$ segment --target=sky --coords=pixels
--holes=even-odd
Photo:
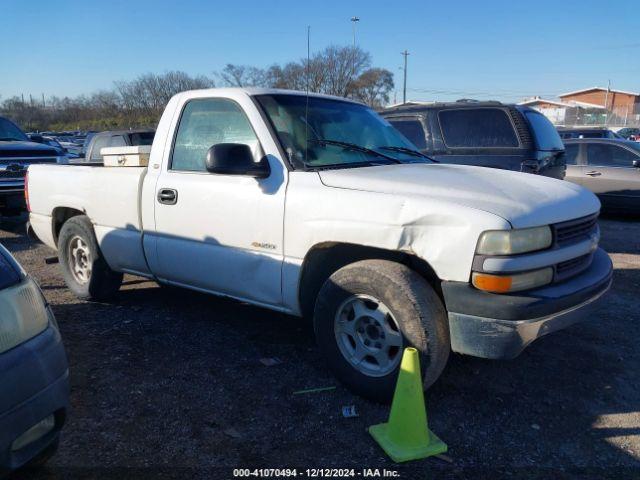
[[[394,72],[396,86],[390,100],[402,101],[403,62],[402,51],[408,49],[407,100],[451,100],[469,98],[517,101],[534,95],[552,99],[559,93],[595,86],[606,86],[609,80],[613,89],[640,91],[640,27],[637,0],[587,1],[440,1],[422,0],[390,1],[343,1],[209,0],[102,0],[0,0],[0,100],[23,93],[27,97],[74,96],[112,87],[115,80],[130,80],[143,73],[182,70],[192,75],[211,75],[229,63],[263,67],[306,57],[306,27],[311,26],[311,52],[333,45],[350,45],[353,41],[352,16],[361,18],[356,25],[356,43],[372,55],[374,65]]]

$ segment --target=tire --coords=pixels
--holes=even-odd
[[[105,261],[98,246],[93,227],[88,217],[84,215],[79,215],[71,218],[64,223],[60,232],[58,242],[58,256],[64,279],[68,287],[78,298],[86,300],[105,300],[113,296],[119,290],[124,274],[112,270]]]
[[[387,260],[365,260],[348,265],[335,272],[323,285],[316,300],[314,315],[314,330],[319,347],[325,356],[330,368],[339,380],[358,395],[377,401],[387,403],[392,399],[404,348],[412,346],[420,351],[421,370],[423,374],[423,386],[425,390],[437,380],[446,365],[450,351],[449,327],[446,311],[439,297],[425,279],[405,265]]]

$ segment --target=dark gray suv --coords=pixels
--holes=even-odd
[[[379,112],[384,117],[422,152],[443,163],[463,164],[519,171],[563,179],[565,174],[564,147],[556,129],[544,115],[528,107],[491,102],[460,101],[449,103],[438,103],[419,105],[407,104],[385,109]]]

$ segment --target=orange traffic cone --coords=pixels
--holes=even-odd
[[[369,427],[369,432],[392,460],[398,462],[420,459],[446,452],[447,445],[428,429],[418,351],[414,348],[410,347],[405,349],[397,382],[388,422]]]

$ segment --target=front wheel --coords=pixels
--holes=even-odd
[[[353,391],[363,396],[377,401],[388,402],[392,398],[404,348],[411,346],[417,348],[421,355],[421,367],[423,374],[423,385],[425,389],[434,383],[446,365],[450,350],[448,322],[445,309],[440,299],[431,286],[419,274],[402,264],[384,260],[366,260],[351,264],[337,271],[325,282],[317,298],[314,315],[314,327],[318,343],[335,375]]]
[[[91,222],[87,216],[80,215],[71,218],[63,225],[59,235],[58,244],[58,254],[63,276],[68,287],[77,297],[87,300],[104,300],[112,296],[119,290],[124,274],[112,270],[106,262],[98,246]]]

